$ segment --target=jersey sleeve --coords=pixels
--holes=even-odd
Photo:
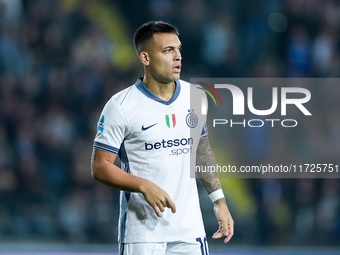
[[[200,138],[208,137],[208,129],[206,123],[205,123],[202,129],[201,135]]]
[[[124,110],[120,104],[112,97],[107,103],[104,108],[101,114],[97,127],[97,133],[95,137],[93,147],[97,149],[106,151],[117,155],[125,137],[127,125],[127,121],[126,116]]]
[[[208,129],[206,124],[208,111],[208,102],[207,97],[205,93],[204,93],[200,96],[202,96],[201,105],[202,103],[202,113],[201,113],[204,118],[204,124],[201,133],[200,139],[206,137],[208,137]]]

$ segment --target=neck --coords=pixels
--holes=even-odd
[[[158,97],[164,101],[168,102],[172,97],[175,91],[176,87],[176,86],[175,82],[165,83],[161,83],[156,81],[156,80],[148,78],[146,75],[144,75],[143,80],[144,81],[142,81],[147,88]]]

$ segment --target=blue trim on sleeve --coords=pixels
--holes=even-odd
[[[126,151],[124,142],[123,142],[120,147],[118,155],[122,163],[124,163],[125,166],[124,171],[128,172],[129,174],[129,162],[128,160]]]
[[[203,126],[200,138],[207,137],[208,137],[208,129],[205,123],[204,126]]]
[[[142,81],[142,78],[139,78],[135,84],[138,89],[145,95],[151,99],[155,100],[156,101],[165,105],[169,105],[175,101],[178,97],[180,93],[181,89],[180,83],[177,79],[177,81],[175,81],[176,86],[175,91],[172,97],[169,101],[165,101],[161,99],[158,97],[145,86]]]
[[[116,156],[119,152],[119,149],[116,148],[99,142],[94,142],[94,143],[93,147],[97,149],[105,151],[116,154]]]
[[[125,238],[126,220],[127,216],[127,212],[128,204],[131,194],[130,192],[125,191],[121,191],[120,196],[121,200],[121,210],[120,215],[121,213],[120,220],[120,238],[119,242],[124,244]]]
[[[120,238],[119,242],[124,244],[126,226],[127,210],[130,197],[131,193],[126,191],[121,191],[121,203],[120,222]],[[118,156],[119,156],[121,161],[124,165],[124,171],[130,174],[130,170],[129,163],[126,151],[124,142],[123,142],[120,147]]]

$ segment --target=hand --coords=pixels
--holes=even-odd
[[[224,198],[218,200],[214,202],[214,212],[217,220],[219,224],[219,229],[214,233],[212,237],[213,239],[217,239],[225,236],[226,237],[224,241],[224,243],[225,243],[229,242],[234,233],[234,222],[229,211],[224,199]]]
[[[144,185],[142,185],[141,190],[141,192],[146,200],[154,210],[158,217],[162,217],[162,216],[161,212],[165,211],[164,207],[170,208],[173,213],[177,212],[176,211],[176,208],[174,203],[171,199],[170,197],[165,191],[155,184],[149,181],[146,181]]]

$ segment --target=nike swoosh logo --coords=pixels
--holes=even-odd
[[[147,127],[144,127],[144,124],[141,129],[143,131],[144,131],[156,125],[157,124],[159,123],[156,123]]]

